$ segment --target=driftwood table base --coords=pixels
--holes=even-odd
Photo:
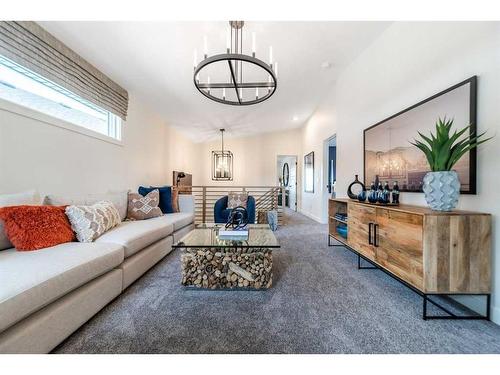
[[[254,289],[266,289],[271,287],[272,283],[272,251],[268,248],[243,248],[235,247],[233,248],[184,248],[181,256],[182,276],[182,285],[210,289],[231,289],[235,288]]]

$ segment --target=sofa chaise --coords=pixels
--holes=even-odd
[[[166,255],[170,253],[172,244],[194,228],[194,201],[191,195],[179,195],[180,212],[142,221],[124,221],[91,243],[70,242],[40,250],[21,252],[14,249],[0,249],[0,353],[48,353],[105,306]],[[49,196],[45,197],[45,204],[63,205],[68,204],[89,204],[102,199],[110,200],[116,205],[122,219],[126,217],[127,192],[98,196],[65,198]]]

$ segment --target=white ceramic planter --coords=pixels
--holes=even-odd
[[[423,190],[425,194],[425,198],[431,209],[439,211],[452,211],[457,205],[460,193],[460,184],[457,172],[455,171],[441,171],[439,172],[429,172],[424,176],[423,183]]]

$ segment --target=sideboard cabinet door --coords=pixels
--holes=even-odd
[[[370,242],[369,234],[373,239],[373,233],[370,233],[370,223],[375,223],[376,219],[376,208],[372,207],[368,207],[364,205],[354,203],[352,204],[348,204],[348,245],[369,259],[375,260],[375,251],[374,247]]]
[[[423,217],[422,215],[403,212],[381,208],[377,208],[376,223],[377,223],[375,245],[376,257],[376,261],[382,266],[420,290],[423,290]]]

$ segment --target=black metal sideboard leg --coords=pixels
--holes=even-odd
[[[359,254],[358,255],[358,269],[379,269],[379,267],[375,266],[361,266],[361,258]]]
[[[334,246],[336,245],[332,244],[331,243],[331,237],[328,233],[328,245],[329,247]]]
[[[424,294],[422,297],[423,297],[423,315],[422,313],[423,320],[427,320],[427,295]]]
[[[486,319],[489,320],[490,320],[490,316],[491,302],[491,294],[488,294],[487,296],[486,313]]]
[[[334,243],[331,242],[332,238],[329,233],[328,236],[328,246],[331,247],[346,247],[346,245],[340,242],[337,245],[334,241]],[[334,237],[333,239],[335,241],[336,241]]]
[[[451,311],[430,298],[430,296],[439,296],[439,294],[426,294],[422,294],[423,302],[423,320],[438,319],[463,320],[490,320],[491,294],[454,294],[457,295],[471,295],[482,296],[486,297],[486,315],[480,315],[476,314],[472,315],[457,315]],[[448,315],[427,315],[427,302],[432,304],[447,314]]]

